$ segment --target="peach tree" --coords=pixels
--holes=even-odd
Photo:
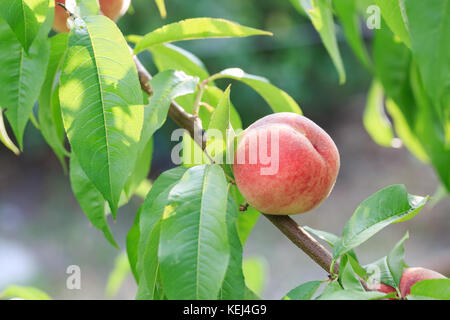
[[[258,36],[272,36],[270,32],[215,18],[191,18],[162,26],[143,35],[124,35],[114,22],[128,9],[129,1],[66,0],[17,0],[0,2],[0,141],[18,156],[23,150],[23,136],[29,121],[38,128],[68,174],[73,192],[86,216],[114,247],[120,248],[108,226],[108,217],[115,219],[120,208],[134,196],[144,199],[126,239],[127,260],[138,286],[136,299],[260,299],[247,285],[242,266],[246,239],[260,216],[266,218],[325,270],[324,278],[301,284],[286,294],[284,299],[419,299],[423,298],[450,299],[450,280],[431,270],[406,267],[403,246],[408,233],[382,258],[370,263],[360,261],[353,250],[390,224],[409,220],[419,213],[429,197],[409,195],[404,185],[389,186],[368,197],[356,209],[339,236],[309,227],[301,227],[288,216],[310,210],[320,204],[331,191],[339,169],[339,153],[332,139],[319,127],[305,117],[296,101],[266,79],[232,67],[212,75],[194,54],[172,44],[181,40]],[[389,146],[399,139],[416,156],[434,167],[442,183],[442,190],[450,191],[450,49],[449,45],[450,7],[447,0],[291,0],[294,7],[311,20],[336,66],[341,84],[345,81],[345,72],[336,40],[334,16],[338,19],[351,48],[373,76],[363,121],[369,133],[378,144]],[[239,80],[261,95],[275,114],[260,120],[243,132],[239,114],[230,100],[230,86],[223,90],[217,84]],[[168,116],[183,130],[175,135],[183,139],[171,153],[176,167],[163,173],[154,181],[148,180],[153,151],[152,135],[164,125]],[[279,152],[278,172],[266,176],[259,171],[268,165],[259,155],[264,148],[273,157],[275,146]],[[360,31],[361,16],[374,31],[372,54],[368,53]],[[150,52],[158,71],[153,77],[139,59],[142,52]],[[255,163],[235,163],[239,155],[254,157]],[[4,291],[4,296],[18,296],[17,286]],[[156,2],[162,16],[167,15],[163,0]],[[313,237],[316,236],[332,247],[331,253]],[[280,136],[264,139],[261,134],[275,132]],[[388,121],[384,109],[384,102],[392,121]]]

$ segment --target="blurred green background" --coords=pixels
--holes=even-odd
[[[323,127],[335,141],[340,151],[342,167],[335,187],[329,198],[320,207],[309,213],[294,217],[299,224],[339,234],[347,220],[361,201],[381,188],[393,184],[404,183],[411,194],[432,195],[439,183],[433,170],[410,155],[406,149],[390,149],[377,146],[363,129],[362,116],[370,78],[355,58],[345,42],[339,43],[347,73],[347,84],[340,86],[332,63],[311,23],[294,9],[288,0],[166,0],[168,19],[161,19],[153,0],[133,0],[133,9],[118,22],[124,34],[144,34],[164,24],[187,18],[208,16],[227,19],[249,26],[272,31],[273,37],[187,41],[176,44],[198,55],[212,73],[231,67],[240,67],[248,73],[264,76],[291,95],[300,105],[305,115]],[[72,195],[68,178],[35,127],[28,125],[23,155],[17,157],[0,145],[0,291],[10,284],[32,285],[44,290],[54,298],[75,299],[103,298],[107,279],[119,251],[110,246],[99,231],[92,227]],[[369,263],[387,254],[394,244],[409,230],[410,238],[406,245],[406,262],[413,266],[424,266],[448,275],[450,271],[449,197],[433,206],[429,205],[415,218],[405,223],[390,226],[357,250],[362,263]],[[295,286],[305,281],[326,279],[326,274],[264,218],[260,218],[244,249],[245,257],[262,259],[268,277],[262,287],[263,298],[278,299]],[[245,127],[271,111],[258,95],[245,85],[235,82],[232,87],[232,100],[239,112]],[[156,135],[151,178],[172,166],[170,158],[170,133],[177,126],[169,120]],[[123,251],[125,246],[125,236],[132,223],[141,200],[136,198],[120,210],[116,222],[111,222],[111,227]],[[81,266],[82,290],[67,290],[66,285],[66,267],[73,264]],[[136,291],[132,277],[128,275],[116,298],[133,299]],[[152,73],[156,72],[150,54],[145,53],[140,57]],[[371,41],[371,32],[363,30],[369,46]],[[224,87],[229,83],[222,81],[219,86]]]

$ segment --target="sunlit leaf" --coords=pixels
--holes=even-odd
[[[0,106],[6,110],[5,114],[11,126],[18,143],[20,150],[23,146],[23,135],[34,105],[39,95],[40,89],[45,77],[49,55],[49,43],[44,28],[42,28],[27,53],[26,53],[7,23],[0,17],[0,61],[2,61],[2,70],[0,73],[0,101]]]
[[[160,15],[163,19],[165,19],[167,15],[167,13],[165,5],[165,1],[163,0],[155,0],[155,2],[158,8]]]
[[[248,257],[244,259],[243,265],[243,269],[245,280],[246,286],[258,295],[261,295],[265,289],[268,271],[267,263],[263,257],[256,256],[254,257]]]
[[[115,218],[122,190],[136,162],[144,114],[142,103],[142,95],[136,68],[125,40],[114,22],[103,16],[87,16],[84,20],[76,19],[76,26],[70,31],[68,48],[60,80],[60,100],[64,124],[71,147],[85,173],[108,202]]]
[[[28,52],[34,40],[37,36],[40,28],[44,22],[46,18],[49,6],[54,7],[53,1],[45,0],[6,0],[0,1],[0,14],[3,18],[8,23],[15,35],[22,45],[26,52]]]
[[[253,75],[247,74],[241,69],[237,68],[230,68],[222,71],[214,76],[215,79],[228,78],[238,80],[248,85],[260,94],[269,105],[274,112],[292,112],[302,114],[301,109],[292,97],[282,90],[273,85],[265,78]]]
[[[183,40],[188,40],[208,38],[218,38],[241,37],[256,35],[271,35],[270,32],[265,31],[243,26],[227,20],[211,18],[192,18],[173,23],[166,25],[147,34],[137,43],[134,51],[136,54],[155,45]]]
[[[392,146],[392,141],[394,138],[393,128],[384,111],[384,95],[382,86],[378,82],[374,81],[372,84],[367,97],[366,106],[363,117],[363,122],[367,131],[375,142],[380,145],[387,147]]]
[[[200,81],[205,79],[210,76],[203,63],[196,56],[189,52],[181,48],[171,44],[161,44],[163,45],[152,46],[149,50],[152,54],[153,60],[159,71],[171,69],[184,71],[186,74],[199,77]]]
[[[27,300],[51,300],[50,296],[41,290],[33,287],[28,287],[22,286],[12,285],[7,287],[4,291],[0,293],[0,298],[20,299]]]
[[[375,4],[380,8],[381,15],[386,23],[392,31],[406,46],[411,47],[411,42],[409,33],[407,25],[407,21],[404,4],[406,2],[403,0],[375,0]]]

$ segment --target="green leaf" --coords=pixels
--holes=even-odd
[[[394,288],[399,288],[400,281],[403,271],[403,270],[406,265],[404,261],[404,243],[409,237],[407,232],[404,237],[397,243],[388,255],[368,265],[364,266],[364,268],[367,272],[369,276],[369,281],[373,283],[383,283],[389,285]]]
[[[230,86],[228,86],[218,104],[213,114],[212,114],[208,129],[215,129],[220,131],[223,137],[227,136],[226,135],[226,131],[230,125]]]
[[[450,0],[431,0],[427,1],[413,0],[407,0],[405,5],[411,36],[411,45],[413,54],[416,60],[423,79],[423,83],[425,88],[442,118],[443,123],[450,122],[450,32]],[[446,141],[450,142],[450,126],[447,123]]]
[[[42,86],[38,102],[39,104],[38,116],[41,133],[46,141],[54,151],[63,166],[65,167],[64,155],[69,155],[64,146],[64,140],[65,136],[58,94],[59,94],[59,86],[54,86],[57,79],[57,74],[62,65],[67,48],[68,34],[58,34],[51,38],[50,39],[50,56],[46,74],[46,77]]]
[[[182,71],[167,70],[157,74],[150,82],[151,87],[154,92],[150,99],[149,105],[145,107],[144,121],[145,125],[142,131],[140,142],[140,149],[142,150],[148,142],[156,130],[158,130],[165,122],[171,102],[177,97],[194,92],[199,78],[188,76]]]
[[[387,294],[375,291],[367,291],[369,292],[362,291],[348,290],[342,289],[325,295],[321,295],[318,300],[378,300],[386,298]]]
[[[108,278],[107,283],[105,290],[105,297],[112,298],[116,296],[125,279],[129,275],[130,271],[130,265],[127,256],[128,255],[124,252],[117,256],[115,260],[114,267]]]
[[[135,167],[128,179],[124,187],[124,192],[128,200],[134,195],[136,191],[142,183],[142,182],[146,180],[149,173],[152,159],[153,149],[153,138],[147,144],[147,145],[138,157]]]
[[[343,289],[338,280],[336,278],[335,280],[329,281],[327,285],[322,292],[316,299],[317,300],[321,300],[322,298],[323,297],[325,301],[326,299],[326,297],[331,294],[335,292],[342,291]]]
[[[138,248],[140,236],[140,230],[139,223],[140,219],[141,209],[139,209],[135,216],[135,218],[132,226],[128,232],[126,238],[126,250],[129,263],[131,271],[137,283],[139,283],[139,274],[137,270],[138,254]]]
[[[334,23],[333,18],[331,0],[311,0],[311,9],[304,8],[308,14],[314,27],[319,34],[335,66],[339,76],[339,83],[341,84],[345,83],[346,77],[336,38]]]
[[[230,122],[230,86],[228,86],[221,98],[217,106],[212,115],[208,128],[208,139],[207,143],[206,150],[213,158],[217,163],[227,163],[223,160],[227,146],[228,130],[232,129]]]
[[[94,15],[98,15],[100,10],[100,8],[98,0],[78,0],[77,2],[77,6],[75,12],[75,14],[81,17],[89,16]]]
[[[245,289],[244,296],[244,300],[261,300],[263,299],[254,292],[246,286]]]
[[[396,244],[387,257],[387,264],[394,280],[396,284],[395,288],[398,288],[400,284],[400,280],[405,266],[404,255],[404,242],[409,239],[408,231],[403,238]]]
[[[296,10],[301,14],[307,17],[308,17],[308,13],[305,10],[311,9],[311,1],[309,0],[290,0],[291,3]]]
[[[167,15],[167,13],[165,5],[165,1],[163,0],[155,0],[155,2],[158,8],[161,18],[165,19]]]
[[[134,167],[138,154],[138,148],[143,122],[142,94],[135,65],[126,42],[114,22],[103,16],[87,16],[84,21],[76,18],[75,26],[70,32],[68,49],[60,80],[60,100],[64,124],[71,147],[85,173],[108,202],[114,217],[116,216],[118,205],[123,187]]]
[[[9,149],[15,154],[18,155],[20,154],[20,150],[18,149],[14,143],[10,138],[6,129],[3,117],[3,111],[1,107],[0,108],[0,141]]]
[[[414,65],[411,61],[411,55],[410,51],[403,43],[396,41],[391,31],[383,24],[381,28],[375,31],[374,46],[373,46],[375,65],[375,73],[377,78],[382,84],[389,99],[386,100],[386,108],[388,112],[392,117],[396,132],[407,148],[419,159],[425,162],[429,162],[430,160],[426,150],[427,144],[422,141],[425,136],[433,136],[432,131],[428,130],[421,132],[416,129],[423,127],[422,121],[424,121],[423,111],[416,101],[411,85],[411,66]]]
[[[395,288],[397,285],[393,277],[391,272],[387,261],[387,257],[386,256],[374,262],[364,266],[364,268],[368,275],[368,282],[374,284],[380,283],[380,282]]]
[[[204,90],[202,98],[202,101],[210,106],[214,107],[218,105],[222,96],[223,98],[224,91],[214,86],[208,86]],[[195,94],[189,94],[176,99],[176,102],[180,104],[186,112],[190,113],[194,112],[192,110],[195,98]],[[236,109],[230,100],[230,119],[232,127],[236,129],[242,129],[242,123],[239,115]],[[203,127],[205,129],[209,128],[209,123],[211,119],[212,112],[208,110],[202,106],[201,106],[198,114],[202,121]]]
[[[442,125],[442,123],[425,90],[423,84],[418,67],[413,63],[411,66],[410,78],[411,86],[418,108],[417,123],[415,129],[419,138],[429,155],[432,163],[440,177],[441,181],[449,191],[450,189],[450,166],[447,165],[450,161],[450,150],[445,140],[445,131]]]
[[[23,135],[34,105],[39,95],[40,89],[45,77],[49,55],[49,43],[43,27],[40,31],[34,42],[26,53],[7,23],[0,17],[0,60],[2,63],[2,72],[0,72],[0,82],[2,85],[0,88],[0,106],[6,110],[6,116],[11,126],[18,143],[20,149],[23,149]]]
[[[414,196],[408,194],[404,185],[393,185],[379,191],[365,200],[361,203],[345,226],[340,240],[334,248],[333,256],[336,258],[361,244],[385,227],[394,222],[406,221],[414,216],[420,211],[427,201],[427,197]]]
[[[334,0],[333,3],[336,13],[342,24],[344,31],[346,37],[348,42],[356,55],[367,69],[371,70],[372,66],[361,32],[359,15],[357,5],[357,0]]]
[[[13,298],[11,299],[17,298],[27,300],[51,300],[51,297],[49,296],[44,292],[36,288],[32,287],[19,286],[15,285],[10,285],[12,286],[7,287],[4,291],[0,293],[0,298]]]
[[[243,271],[245,279],[246,286],[258,295],[262,294],[265,288],[266,284],[266,280],[268,273],[268,269],[266,260],[262,257],[257,256],[253,257],[248,257],[244,259],[243,266]]]
[[[97,190],[95,186],[87,176],[81,167],[78,160],[73,153],[70,158],[70,179],[72,190],[82,209],[94,227],[102,231],[105,237],[114,247],[119,248],[112,234],[107,221],[106,212],[106,203],[101,193]]]
[[[192,18],[169,24],[155,30],[145,35],[136,45],[134,52],[136,54],[155,45],[183,40],[188,40],[208,38],[218,38],[241,37],[256,35],[272,35],[272,33],[265,31],[239,25],[239,24],[224,19],[204,18]]]
[[[282,299],[285,300],[310,300],[323,282],[324,281],[309,281],[298,286],[287,293]]]
[[[248,205],[247,210],[240,212],[237,221],[238,230],[239,236],[241,240],[242,245],[244,245],[246,241],[257,221],[261,213],[254,208]],[[231,189],[231,192],[237,204],[238,209],[240,205],[243,205],[247,202],[238,189],[234,184]]]
[[[418,282],[411,287],[411,295],[413,296],[423,298],[421,297],[443,300],[450,300],[450,279],[429,279],[427,280],[423,280]],[[407,298],[409,301],[412,297],[408,294]]]
[[[6,1],[0,1],[0,14],[10,27],[26,52],[28,52],[34,40],[37,36],[40,28],[46,18],[49,6],[54,6],[53,1],[43,0],[10,0]]]
[[[337,242],[338,242],[340,238],[337,236],[331,233],[325,231],[314,229],[308,226],[307,226],[302,227],[307,231],[317,236],[321,239],[327,242],[330,246],[334,247]]]
[[[227,232],[230,249],[230,258],[227,269],[221,289],[219,292],[219,299],[224,300],[240,300],[244,299],[246,286],[243,272],[242,261],[243,250],[237,230],[236,220],[238,216],[238,211],[233,197],[228,193],[227,212]]]
[[[352,250],[345,254],[345,255],[347,258],[349,263],[353,269],[354,272],[362,279],[366,280],[368,277],[368,275],[366,271],[362,265],[361,267],[361,265],[357,259],[355,254]]]
[[[181,160],[183,166],[188,167],[192,167],[197,165],[206,164],[210,164],[211,161],[203,150],[194,140],[186,130],[183,134],[182,149],[182,156]]]
[[[161,228],[161,220],[159,220],[152,229],[147,240],[148,242],[145,247],[143,252],[138,261],[142,265],[139,277],[138,289],[136,299],[141,300],[159,300],[163,294],[160,282],[160,266],[158,258],[158,254]]]
[[[363,122],[366,130],[375,142],[381,146],[390,147],[394,138],[393,128],[384,111],[383,104],[384,98],[383,89],[379,82],[375,81],[374,80],[369,91],[367,99],[366,106],[363,117]]]
[[[163,44],[161,45],[152,46],[149,50],[152,54],[154,63],[160,72],[162,71],[171,69],[184,71],[188,75],[199,77],[200,80],[204,80],[210,76],[204,65],[202,61],[198,59],[195,55],[181,48],[171,44]]]
[[[406,16],[404,5],[404,0],[375,0],[375,4],[380,8],[381,14],[384,20],[389,27],[392,31],[406,46],[411,47],[411,42],[409,32],[407,27]],[[420,18],[423,19],[423,16]]]
[[[329,283],[322,293],[316,300],[375,300],[382,299],[388,296],[384,293],[373,291],[363,291],[352,289],[345,289],[341,286],[337,280],[334,280]]]
[[[349,261],[348,255],[344,255],[340,261],[339,272],[339,279],[342,285],[342,286],[345,290],[356,291],[364,291],[364,289],[361,284],[359,279],[358,278],[356,273],[355,273],[351,264]]]
[[[374,34],[373,53],[375,65],[375,74],[377,79],[383,86],[386,95],[393,99],[398,104],[404,108],[410,105],[413,109],[415,105],[409,82],[409,77],[411,58],[411,53],[403,43],[396,40],[393,34],[383,22],[380,29],[376,29]],[[412,110],[412,114],[408,114],[408,123],[413,124],[414,111]]]
[[[159,252],[160,267],[165,293],[169,299],[216,299],[223,282],[230,256],[230,251],[228,243],[226,218],[227,212],[227,183],[222,169],[217,165],[203,165],[189,168],[180,181],[170,192],[168,203],[162,222]]]
[[[407,117],[407,113],[403,110],[391,99],[387,99],[385,103],[386,109],[393,120],[395,127],[396,132],[399,137],[410,152],[414,155],[420,160],[426,163],[430,162],[429,156],[422,143],[420,137],[413,130],[409,124]]]
[[[325,241],[333,248],[340,239],[339,237],[332,233],[320,230],[314,229],[308,226],[304,226],[303,228],[307,231],[313,234],[321,239]],[[354,251],[350,250],[348,253],[355,262],[359,262]]]
[[[161,219],[168,201],[169,193],[182,177],[186,170],[184,167],[176,167],[176,168],[166,171],[159,176],[154,183],[138,213],[140,219],[136,222],[139,226],[138,230],[132,232],[139,235],[138,246],[136,257],[136,273],[139,279],[139,283],[138,298],[155,299],[157,296],[156,291],[156,287],[159,269],[158,250],[159,242],[160,226],[155,227]],[[136,236],[133,236],[133,241],[136,241]],[[133,242],[134,247],[137,242]]]
[[[274,112],[292,112],[302,114],[301,109],[292,97],[282,90],[269,83],[267,79],[258,76],[247,74],[241,69],[237,68],[229,68],[231,69],[226,69],[213,76],[214,79],[227,78],[238,80],[248,85],[260,94],[269,105]]]

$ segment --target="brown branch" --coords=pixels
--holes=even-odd
[[[202,126],[201,120],[198,116],[187,113],[184,109],[175,102],[172,102],[169,109],[168,116],[181,128],[186,129],[194,140],[204,149],[206,146],[206,133]],[[148,95],[152,95],[153,93],[150,83],[152,76],[142,64],[137,56],[133,56],[134,61],[136,65],[141,86],[142,90],[148,94]],[[133,50],[130,48],[131,52]]]
[[[305,230],[296,223],[291,217],[284,215],[274,215],[264,214],[265,217],[271,222],[292,242],[303,251],[322,268],[327,272],[330,272],[332,260],[333,260],[331,253],[324,247]],[[339,271],[339,266],[337,262],[334,266],[334,271],[336,275]]]
[[[288,216],[276,215],[270,215],[264,214],[264,216],[276,226],[282,233],[321,267],[327,272],[330,272],[332,260],[333,260],[331,253],[324,247],[313,237],[296,223],[293,219]],[[206,145],[206,133],[198,116],[187,113],[183,108],[176,103],[172,102],[169,109],[168,116],[180,127],[186,129],[194,140],[205,150]],[[142,89],[149,95],[153,94],[150,84],[152,77],[136,56],[133,56],[138,71],[139,79]],[[334,266],[334,273],[338,275],[339,267],[337,261]],[[361,282],[363,286],[368,291],[367,285],[362,279]]]

